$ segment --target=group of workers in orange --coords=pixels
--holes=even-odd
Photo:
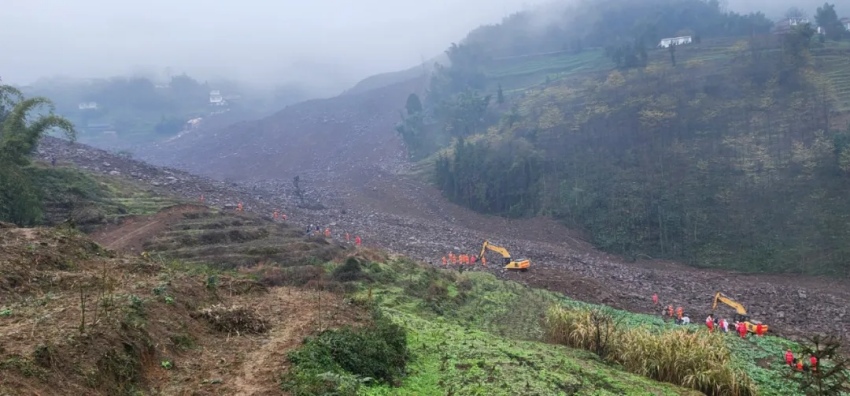
[[[818,366],[818,358],[813,355],[810,356],[809,363],[805,363],[803,357],[795,358],[792,351],[788,349],[785,354],[785,363],[794,370],[801,372],[806,371],[816,371]],[[689,319],[684,314],[684,309],[680,306],[674,310],[673,305],[667,305],[662,311],[662,316],[673,318],[675,313],[675,320],[677,324],[689,324]],[[713,314],[709,314],[705,322],[706,326],[710,332],[719,329],[728,332],[730,327],[728,321],[722,318],[716,319]],[[746,338],[748,334],[748,328],[744,322],[738,322],[734,324],[735,330],[741,338]],[[761,337],[765,335],[766,331],[764,326],[758,322],[755,329],[756,336]],[[659,305],[658,295],[653,293],[652,300],[654,305]]]
[[[287,219],[287,215],[285,213],[281,213],[278,209],[275,209],[273,212],[272,217],[274,221],[278,221],[276,220],[280,219],[284,221],[288,220]]]
[[[803,357],[795,358],[793,352],[789,348],[785,354],[785,360],[786,364],[794,370],[801,372],[804,371],[817,371],[818,363],[818,358],[812,354],[809,359],[810,364],[804,363]]]
[[[720,318],[715,318],[713,314],[709,314],[705,322],[709,332],[713,332],[715,328],[728,332],[730,325],[726,319]],[[746,323],[742,322],[736,322],[734,331],[738,333],[741,338],[746,338],[748,334],[748,329]],[[763,324],[757,323],[755,327],[755,332],[758,337],[762,337],[766,334],[766,330]]]
[[[307,235],[312,233],[318,236],[323,235],[327,238],[331,238],[332,233],[329,227],[326,227],[322,233],[319,226],[315,226],[315,231],[313,231],[313,224],[307,227]],[[272,218],[274,221],[281,220],[286,221],[288,217],[278,209],[273,209]],[[362,240],[359,235],[354,235],[354,244],[357,246],[361,246]],[[244,206],[241,201],[237,203],[236,210],[238,212],[244,212]],[[346,242],[351,242],[351,235],[347,232],[344,234]],[[203,193],[200,197],[200,202],[204,202]]]
[[[449,252],[447,256],[443,256],[442,259],[441,258],[443,267],[448,267],[449,264],[454,265],[469,265],[474,266],[478,260],[476,255],[466,254],[454,254],[453,252]],[[485,268],[487,266],[487,262],[486,257],[482,256],[480,262]]]
[[[734,330],[742,338],[746,338],[748,334],[748,328],[744,322],[729,323],[725,318],[715,318],[713,314],[709,314],[705,321],[705,325],[711,333],[716,329],[722,330],[724,332],[729,332],[730,326],[734,326]],[[674,310],[673,305],[667,305],[662,311],[662,316],[671,318],[678,324],[690,324],[690,319],[685,315],[683,307],[679,306]],[[765,327],[759,322],[756,326],[756,335],[760,337],[766,333]],[[659,301],[657,293],[653,293],[652,300],[654,305],[658,305]]]
[[[330,227],[326,227],[323,232],[319,226],[315,226],[311,224],[307,228],[307,233],[308,235],[312,234],[316,236],[320,236],[322,235],[326,238],[332,238],[332,233]],[[353,239],[355,246],[362,246],[362,240],[359,235],[354,235]],[[346,242],[350,243],[352,240],[351,234],[349,232],[345,232],[344,235]]]

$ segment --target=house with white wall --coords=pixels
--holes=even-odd
[[[785,34],[790,32],[792,28],[806,24],[810,24],[810,22],[807,18],[797,17],[792,17],[781,20],[776,23],[773,30],[775,34]]]
[[[211,90],[210,93],[209,100],[211,105],[216,106],[222,106],[226,105],[226,102],[219,90]]]
[[[682,37],[666,38],[662,39],[659,43],[657,47],[660,48],[667,48],[673,45],[677,45],[675,46],[689,44],[693,41],[691,36],[680,36]]]

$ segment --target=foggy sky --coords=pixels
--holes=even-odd
[[[293,81],[330,85],[338,89],[372,74],[408,68],[441,53],[450,43],[459,41],[473,28],[486,23],[495,23],[508,14],[546,2],[542,0],[169,0],[3,0],[0,15],[0,78],[7,83],[26,84],[44,76],[103,77],[134,72],[163,73],[167,66],[173,75],[185,72],[203,79],[220,76],[266,84]],[[769,5],[783,10],[797,3],[811,15],[814,11],[812,4],[821,4],[823,0],[727,0],[728,8],[738,11],[765,10]]]
[[[4,82],[25,84],[45,76],[102,77],[136,71],[161,72],[168,66],[175,75],[184,72],[206,78],[221,76],[256,81],[282,82],[326,75],[327,80],[361,78],[376,73],[408,68],[436,55],[480,24],[498,22],[503,16],[540,2],[536,0],[166,0],[3,0],[0,15],[0,77]]]

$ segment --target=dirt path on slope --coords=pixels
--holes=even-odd
[[[208,208],[198,205],[185,204],[167,208],[151,216],[135,216],[126,218],[119,225],[110,225],[100,228],[91,235],[92,239],[108,249],[120,251],[135,252],[141,252],[144,244],[173,224],[182,220],[185,213],[200,212],[209,210]]]
[[[233,396],[255,396],[280,395],[280,375],[288,368],[286,354],[298,346],[306,336],[326,328],[338,327],[344,324],[357,322],[365,318],[359,310],[345,310],[346,305],[340,297],[328,293],[287,288],[276,288],[272,290],[265,308],[264,317],[270,318],[273,330],[245,355],[241,368],[235,371],[237,375],[233,380]]]
[[[253,295],[233,296],[226,305],[250,306],[268,323],[268,333],[257,335],[224,334],[195,329],[193,334],[197,336],[196,343],[203,346],[176,357],[179,366],[168,380],[160,381],[162,385],[158,394],[179,395],[266,396],[286,394],[281,390],[281,377],[289,368],[286,355],[300,345],[306,337],[316,334],[325,329],[341,327],[345,325],[359,326],[368,322],[370,317],[368,313],[345,302],[341,296],[326,292],[300,288],[274,287],[263,295]]]

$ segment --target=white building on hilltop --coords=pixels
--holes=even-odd
[[[689,44],[693,41],[691,36],[680,36],[682,37],[666,38],[662,39],[659,43],[657,47],[660,48],[667,48],[672,45],[676,45],[676,46],[680,45]]]
[[[81,110],[97,110],[98,106],[96,102],[82,102],[78,104],[78,109]]]

